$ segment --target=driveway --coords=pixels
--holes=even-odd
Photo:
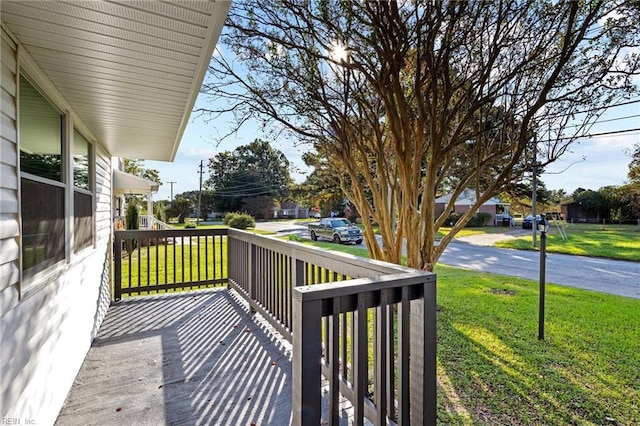
[[[546,264],[546,282],[561,285],[640,299],[640,262],[633,262],[547,253]],[[497,241],[532,233],[531,230],[512,229],[500,234],[483,234],[459,238],[450,243],[440,258],[438,263],[467,269],[519,277],[539,281],[540,255],[538,251],[515,250],[490,247]],[[264,229],[283,235],[294,233],[307,238],[306,225],[299,225],[293,222],[265,222],[256,224],[257,229]]]

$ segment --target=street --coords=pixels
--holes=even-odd
[[[640,262],[634,262],[547,253],[546,266],[546,283],[561,285],[640,299]],[[538,281],[539,277],[540,253],[536,251],[516,250],[504,249],[473,244],[471,239],[467,239],[468,243],[456,241],[450,243],[441,257],[438,263],[467,269],[519,277]],[[294,233],[309,239],[306,226],[290,222],[265,222],[256,224],[257,228],[281,234]]]

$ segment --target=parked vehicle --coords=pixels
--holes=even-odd
[[[532,215],[528,215],[523,219],[522,224],[522,229],[532,229],[533,223],[533,217]],[[542,221],[542,220],[540,215],[536,215],[536,225]]]
[[[329,239],[336,243],[354,242],[356,244],[361,244],[363,240],[363,235],[361,229],[351,223],[348,219],[344,218],[329,217],[327,218],[322,218],[320,222],[307,224],[312,241],[316,241],[319,238]]]

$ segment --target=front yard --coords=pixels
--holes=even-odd
[[[438,421],[444,425],[564,425],[569,424],[592,425],[640,425],[640,326],[640,300],[633,299],[547,284],[545,341],[537,340],[538,314],[538,282],[534,281],[437,265],[438,286]],[[361,246],[348,246],[316,241],[314,245],[367,257],[366,249]]]
[[[568,224],[565,228],[568,240],[563,240],[558,229],[552,226],[547,234],[547,252],[598,257],[640,262],[640,227],[636,225],[611,225],[589,224]],[[496,244],[496,247],[526,250],[533,250],[531,233],[527,235],[516,239],[502,241]]]

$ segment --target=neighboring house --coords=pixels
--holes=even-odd
[[[488,200],[479,207],[477,213],[483,212],[491,215],[491,219],[486,224],[491,224],[502,225],[503,218],[510,220],[509,215],[509,208],[510,204],[501,202],[498,198],[493,197]],[[449,213],[456,213],[465,214],[476,203],[476,192],[472,189],[465,189],[456,199],[453,206],[453,210]],[[453,194],[447,194],[436,199],[435,203],[436,217],[444,212],[448,203],[451,201]]]
[[[156,220],[153,216],[153,194],[158,192],[159,184],[157,183],[122,171],[123,165],[119,158],[118,161],[112,161],[113,171],[113,180],[112,184],[113,188],[114,204],[113,208],[115,224],[116,229],[124,229],[126,212],[126,199],[125,195],[143,195],[146,200],[146,208],[147,214],[140,217],[139,229],[150,229],[157,224],[161,224],[163,229],[168,225]]]
[[[610,215],[601,215],[597,212],[584,209],[579,202],[569,202],[567,203],[562,203],[560,207],[562,218],[568,222],[589,223],[600,223],[603,219],[608,220],[610,219]]]
[[[109,305],[114,210],[121,208],[117,197],[127,190],[114,157],[173,161],[230,4],[226,1],[156,2],[18,1],[2,0],[0,14],[1,26],[0,235],[0,418],[34,422],[40,425],[53,424]]]
[[[274,208],[274,218],[309,218],[309,208],[302,208],[298,203],[290,202],[286,202],[281,204],[280,208]]]

